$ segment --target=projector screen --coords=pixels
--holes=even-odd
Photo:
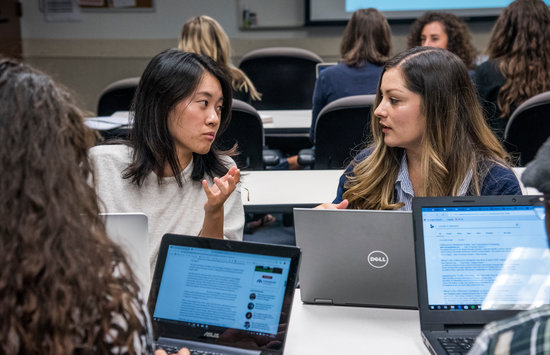
[[[359,9],[372,7],[378,9],[385,15],[388,20],[414,20],[426,11],[435,11],[450,12],[462,17],[494,17],[499,15],[504,7],[505,7],[512,1],[508,0],[470,0],[452,1],[430,0],[417,0],[415,1],[407,0],[306,0],[306,24],[310,25],[335,24],[345,24],[355,10]],[[545,0],[545,4],[550,4],[550,0]]]

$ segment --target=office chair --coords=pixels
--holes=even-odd
[[[314,169],[343,169],[364,144],[367,137],[371,135],[370,125],[371,119],[371,111],[374,104],[375,95],[357,95],[338,99],[325,106],[319,114],[315,129],[315,147],[311,149],[303,149],[298,153],[298,163],[303,166],[309,166]]]
[[[238,67],[248,76],[262,96],[261,101],[253,101],[253,106],[258,110],[278,110],[311,109],[313,92],[316,76],[316,64],[322,62],[321,57],[314,53],[305,49],[289,47],[269,47],[251,51],[244,55]]]
[[[118,111],[130,111],[130,106],[140,79],[140,77],[132,77],[130,78],[122,79],[114,82],[107,86],[102,92],[98,101],[97,116],[109,116]]]
[[[226,130],[219,138],[218,145],[220,149],[227,150],[231,148],[237,143],[239,155],[233,157],[240,169],[247,170],[262,170],[267,166],[273,166],[278,164],[281,155],[279,151],[267,149],[264,145],[264,133],[262,121],[257,111],[250,105],[237,99],[233,99],[231,115],[231,120]]]
[[[504,134],[504,145],[508,152],[514,157],[519,158],[518,164],[523,167],[534,158],[538,150],[550,135],[550,90],[534,96],[523,103],[514,110],[507,123]]]

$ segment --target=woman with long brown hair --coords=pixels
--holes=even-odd
[[[485,122],[476,93],[463,61],[456,55],[446,50],[429,47],[415,47],[399,54],[386,63],[378,88],[371,124],[373,135],[371,144],[355,158],[341,178],[336,198],[332,204],[325,204],[320,207],[327,208],[382,209],[394,209],[411,210],[413,196],[441,196],[521,194],[519,183],[507,162],[509,157]]]
[[[139,297],[139,288],[120,248],[106,236],[93,187],[88,184],[92,172],[87,157],[87,150],[96,137],[84,126],[82,116],[65,91],[61,89],[47,76],[22,63],[0,58],[0,141],[2,145],[0,151],[1,171],[0,178],[1,204],[0,245],[0,354],[89,354],[126,353],[130,354],[153,353],[148,313]]]
[[[178,44],[178,49],[182,51],[191,52],[208,56],[212,58],[231,75],[234,97],[235,98],[249,103],[253,100],[260,100],[261,96],[251,81],[244,72],[234,66],[231,62],[231,50],[229,38],[219,23],[214,19],[206,15],[191,17],[183,26],[180,40]]]
[[[475,82],[484,104],[488,122],[495,133],[502,139],[507,122],[515,108],[529,98],[550,89],[550,36],[550,8],[541,0],[516,0],[505,9],[495,23],[489,41],[489,45],[487,49],[489,60],[479,65],[475,73]]]
[[[355,10],[344,31],[340,48],[341,60],[336,66],[323,70],[316,81],[312,101],[312,121],[310,131],[310,140],[314,143],[315,128],[317,117],[324,106],[337,99],[348,96],[374,94],[383,65],[389,58],[391,54],[391,29],[386,19],[381,12],[373,8]]]

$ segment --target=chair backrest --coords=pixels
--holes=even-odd
[[[534,96],[526,101],[516,108],[510,117],[505,129],[504,138],[504,144],[506,148],[514,157],[519,157],[519,166],[524,166],[534,158],[538,150],[550,135],[550,90]]]
[[[371,111],[374,104],[375,95],[356,95],[342,98],[334,101],[325,106],[321,111],[318,116],[315,129],[315,156],[314,169],[342,169],[350,162],[353,157],[364,145],[365,141],[371,134],[370,126],[371,116]]]
[[[311,109],[313,92],[316,78],[316,64],[322,62],[321,57],[311,51],[299,48],[287,47],[269,47],[252,51],[243,56],[239,66],[251,80],[257,89],[262,95],[261,101],[253,101],[253,106],[259,110]]]
[[[257,111],[250,105],[237,99],[233,99],[231,120],[227,129],[220,137],[218,143],[218,147],[225,150],[230,149],[237,142],[239,155],[234,158],[239,168],[245,170],[264,170],[263,158],[264,136],[263,124]]]
[[[140,79],[140,77],[133,77],[116,81],[107,86],[102,92],[98,101],[97,116],[109,116],[117,111],[129,111],[137,87]]]

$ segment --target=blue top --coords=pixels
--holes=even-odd
[[[360,67],[348,67],[345,63],[341,62],[335,66],[324,69],[320,74],[315,84],[312,103],[312,118],[310,130],[310,140],[314,143],[314,133],[317,117],[324,106],[331,102],[343,97],[358,95],[376,94],[378,82],[383,68],[384,67],[368,63]]]
[[[483,182],[481,188],[481,195],[521,195],[521,188],[514,172],[509,168],[501,166],[497,164],[493,164]],[[405,156],[401,163],[400,173],[395,185],[395,195],[398,201],[406,204],[401,210],[412,210],[411,202],[414,195],[412,189],[412,184],[409,179],[408,174],[404,173],[406,161]],[[353,175],[353,167],[358,163],[367,158],[371,151],[367,148],[362,151],[355,157],[353,162],[349,165],[344,173],[340,178],[336,197],[332,203],[340,203],[343,199],[343,193],[347,190],[344,186],[348,179],[348,175]],[[468,187],[471,177],[470,176],[465,179],[466,184],[461,187],[461,191],[465,196],[470,194]]]

